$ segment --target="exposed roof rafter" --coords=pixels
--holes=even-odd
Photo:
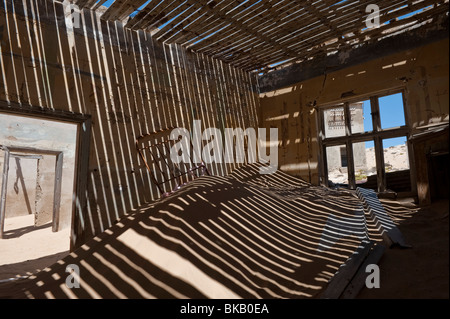
[[[375,3],[380,9],[380,27],[367,29],[366,20],[369,14],[366,10],[367,6],[374,3],[372,0],[318,0],[314,1],[290,0],[115,0],[103,14],[101,19],[124,22],[126,27],[137,30],[141,29],[151,32],[154,39],[167,43],[175,43],[183,46],[190,50],[212,56],[247,71],[264,72],[290,64],[307,60],[319,55],[328,55],[343,49],[374,41],[430,23],[435,23],[448,16],[449,0],[380,0]],[[96,10],[106,0],[72,0],[77,6]]]

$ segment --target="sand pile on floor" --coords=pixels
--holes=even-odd
[[[5,219],[4,232],[3,239],[0,240],[0,281],[17,276],[24,276],[55,262],[69,253],[70,245],[70,228],[66,228],[52,233],[52,222],[41,226],[34,226],[34,215],[29,215],[14,217]]]
[[[366,237],[362,204],[353,193],[312,186],[301,180],[280,172],[273,175],[260,175],[257,166],[247,166],[226,177],[211,176],[199,178],[170,197],[158,201],[122,219],[112,227],[52,266],[27,279],[14,282],[0,288],[3,297],[28,298],[263,298],[311,298],[318,297],[330,279]],[[66,267],[72,263],[80,268],[80,288],[70,290],[66,285]]]
[[[357,298],[372,299],[449,299],[449,203],[448,199],[436,201],[431,205],[426,207],[418,207],[411,198],[400,201],[394,201],[383,198],[381,201],[387,212],[398,227],[412,248],[408,249],[387,249],[378,264],[380,269],[380,289],[363,289]]]

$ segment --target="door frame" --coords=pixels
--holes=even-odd
[[[92,122],[91,115],[71,112],[60,110],[35,107],[25,107],[13,102],[0,101],[0,113],[10,114],[11,115],[31,117],[63,122],[69,122],[73,124],[77,124],[77,133],[74,185],[74,192],[75,197],[72,203],[72,216],[70,238],[70,252],[80,246],[86,236],[87,225],[86,222],[88,219],[86,215],[87,209],[87,194],[88,178],[89,156],[90,150],[91,128]]]

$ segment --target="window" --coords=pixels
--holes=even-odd
[[[404,106],[403,92],[398,91],[391,94],[380,95],[354,101],[348,101],[322,108],[320,113],[321,127],[320,139],[322,158],[326,159],[326,165],[322,165],[323,180],[337,184],[342,184],[354,189],[357,185],[369,188],[376,188],[380,191],[384,191],[389,185],[393,172],[405,171],[397,176],[409,176],[409,164],[407,140],[409,129],[407,125]]]
[[[381,97],[378,99],[379,109],[381,121],[381,128],[386,129],[404,126],[405,124],[405,118],[403,100],[403,93],[399,93],[395,94]]]

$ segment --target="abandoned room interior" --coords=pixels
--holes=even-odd
[[[272,299],[310,299],[449,298],[448,168],[449,154],[449,0],[311,0],[0,0],[0,298],[15,298]]]

